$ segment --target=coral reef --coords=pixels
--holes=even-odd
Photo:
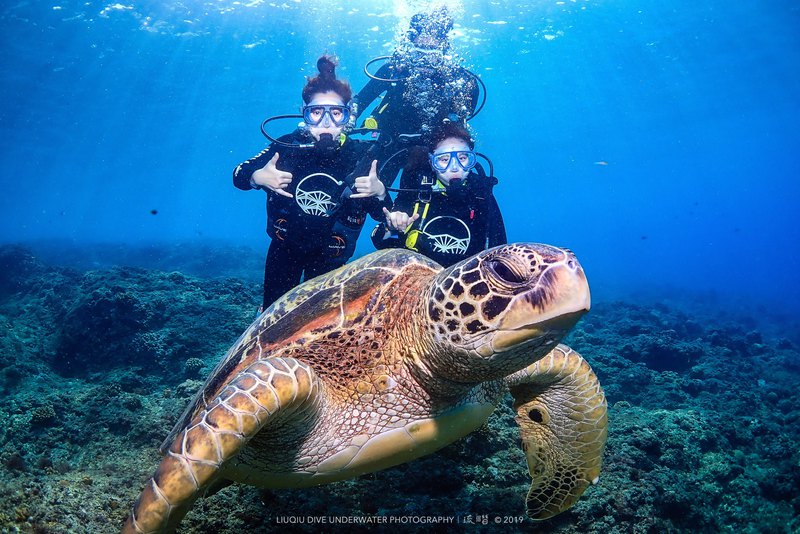
[[[655,305],[642,300],[598,303],[566,341],[590,361],[608,395],[610,431],[602,477],[571,510],[540,524],[524,518],[524,498],[530,482],[511,407],[503,405],[479,431],[431,456],[358,479],[306,490],[268,491],[235,484],[197,502],[182,524],[180,532],[318,532],[322,527],[310,518],[393,517],[402,530],[453,531],[453,524],[420,523],[418,518],[453,518],[457,525],[499,525],[506,532],[800,532],[800,390],[800,331],[792,321],[763,311],[673,297]],[[129,267],[48,266],[23,246],[0,246],[0,391],[6,401],[0,406],[0,458],[5,473],[0,482],[0,532],[116,533],[142,486],[159,461],[157,448],[207,374],[254,317],[261,290],[257,278],[192,276],[166,265]],[[181,248],[184,266],[202,259],[210,274],[222,275],[236,251]],[[324,530],[368,531],[375,526],[327,524]]]

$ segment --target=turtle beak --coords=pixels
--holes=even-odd
[[[564,337],[579,320],[586,310],[576,311],[577,312],[568,313],[555,317],[533,325],[523,326],[518,328],[500,331],[493,341],[492,346],[495,352],[503,352],[511,348],[516,347],[528,341],[547,337],[554,340],[559,340]]]

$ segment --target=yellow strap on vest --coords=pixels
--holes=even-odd
[[[407,235],[405,243],[405,247],[410,250],[418,252],[418,250],[416,247],[416,243],[421,231],[417,229],[410,230],[411,226],[408,226],[406,230]],[[426,202],[420,219],[424,221],[426,219],[428,211],[430,204]],[[419,213],[419,202],[416,202],[414,208],[412,215]]]
[[[430,205],[430,203],[425,203],[425,207],[422,214],[421,219],[424,221],[427,217],[428,212]]]

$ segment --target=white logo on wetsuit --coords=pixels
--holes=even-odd
[[[471,238],[470,228],[460,219],[450,216],[437,216],[429,221],[420,231],[427,236],[432,245],[434,251],[449,254],[464,254],[467,252]]]
[[[336,180],[330,175],[323,173],[314,173],[303,178],[298,184],[295,193],[295,199],[297,204],[305,214],[323,217],[329,217],[333,211],[338,205],[338,199],[334,200],[334,196],[341,186],[342,182]]]

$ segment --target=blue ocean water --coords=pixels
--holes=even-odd
[[[545,242],[569,247],[578,254],[590,278],[595,299],[648,291],[677,290],[737,298],[790,311],[798,310],[800,131],[800,6],[792,0],[711,2],[537,1],[445,2],[455,16],[454,49],[489,88],[486,106],[472,123],[481,151],[491,156],[501,183],[495,191],[506,218],[510,239]],[[231,183],[232,168],[266,146],[258,125],[266,116],[296,112],[304,76],[314,74],[314,60],[325,51],[340,57],[339,73],[359,89],[367,80],[362,68],[370,58],[389,53],[410,15],[430,3],[374,0],[343,2],[229,0],[209,2],[15,2],[0,11],[1,165],[3,194],[0,198],[0,243],[63,240],[72,243],[114,242],[132,245],[151,242],[222,241],[265,249],[263,194],[238,192]],[[364,238],[358,254],[372,250]]]
[[[234,189],[232,168],[267,146],[258,126],[266,116],[298,112],[301,87],[322,52],[340,56],[339,74],[359,89],[367,80],[364,64],[391,52],[413,13],[446,4],[455,18],[453,49],[488,87],[487,105],[471,123],[481,152],[490,155],[500,182],[496,190],[511,241],[537,241],[569,247],[578,255],[590,280],[594,306],[565,341],[589,360],[609,399],[609,434],[601,476],[572,509],[543,524],[524,519],[524,499],[530,480],[512,409],[502,404],[484,427],[440,453],[373,475],[315,489],[268,492],[238,484],[196,504],[181,526],[184,532],[285,532],[285,517],[440,517],[516,519],[509,532],[796,532],[800,530],[798,410],[800,221],[800,3],[790,0],[633,2],[616,0],[370,1],[327,2],[306,0],[22,1],[0,6],[0,181],[0,397],[0,532],[116,532],[159,460],[157,447],[229,346],[253,319],[266,247],[264,194]],[[372,251],[366,226],[356,256]],[[83,259],[89,271],[60,268]]]

